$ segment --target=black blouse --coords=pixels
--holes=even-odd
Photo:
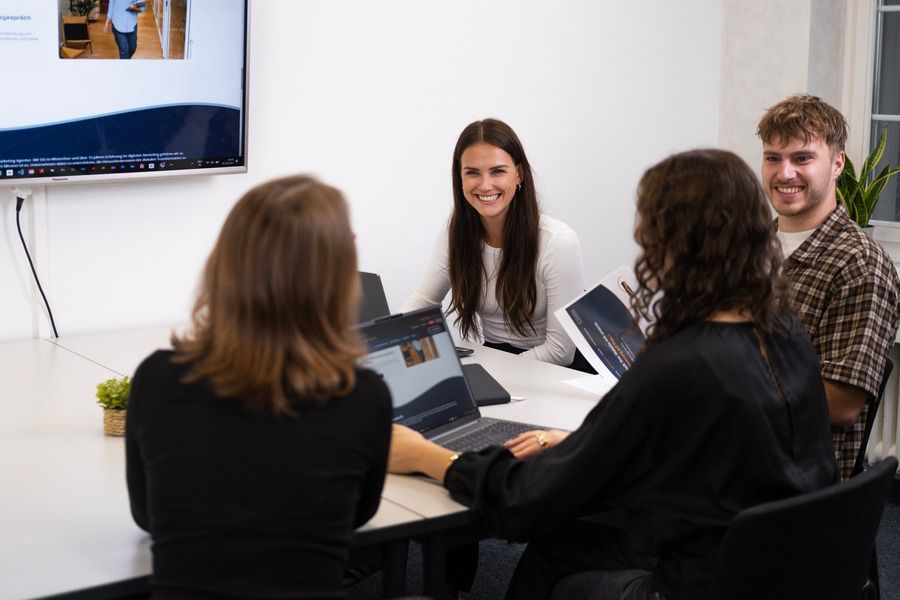
[[[170,351],[157,351],[141,364],[134,377],[128,412],[126,438],[127,479],[132,512],[137,524],[151,533],[153,544],[153,584],[158,594],[184,597],[191,592],[261,598],[339,594],[352,530],[367,521],[377,509],[384,480],[393,412],[389,392],[379,377],[371,371],[357,370],[357,386],[348,396],[332,398],[324,404],[298,403],[299,417],[286,417],[250,410],[241,400],[217,397],[205,382],[185,384],[180,381],[189,366],[172,364]]]
[[[743,508],[827,486],[834,481],[836,472],[820,368],[808,337],[794,324],[791,333],[768,337],[766,343],[769,359],[783,397],[775,385],[751,324],[700,322],[663,341],[648,345],[621,380],[588,415],[582,425],[558,446],[529,460],[515,460],[507,450],[497,447],[462,455],[447,473],[445,484],[455,499],[472,507],[486,525],[501,536],[522,541],[550,531],[566,520],[611,508],[625,510],[632,547],[660,558],[654,577],[657,589],[670,598],[700,597],[712,579],[717,548],[732,517]]]

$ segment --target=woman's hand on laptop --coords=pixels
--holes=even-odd
[[[388,472],[401,474],[410,473],[423,473],[431,477],[442,481],[447,470],[458,455],[451,451],[425,439],[420,433],[402,425],[394,424],[392,430],[392,434],[388,462]]]
[[[525,432],[506,442],[505,447],[517,458],[523,458],[535,455],[541,452],[557,445],[567,437],[571,432],[553,429],[548,430],[536,430]]]

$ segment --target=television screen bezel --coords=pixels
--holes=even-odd
[[[250,0],[242,0],[244,9],[243,64],[241,76],[242,86],[241,128],[242,164],[236,165],[213,167],[193,167],[168,170],[144,170],[114,173],[108,172],[66,176],[52,175],[0,176],[0,186],[24,188],[37,186],[78,185],[96,183],[113,183],[123,181],[176,177],[199,176],[248,173],[249,87],[248,77],[250,58],[249,52],[250,20]]]

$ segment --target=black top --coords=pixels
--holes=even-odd
[[[769,358],[784,395],[783,401],[773,382],[751,325],[703,322],[691,326],[668,339],[647,346],[620,381],[588,415],[580,428],[557,447],[530,460],[516,461],[507,450],[497,447],[461,456],[448,471],[445,484],[455,499],[471,506],[490,529],[505,537],[524,540],[553,530],[565,520],[609,508],[625,510],[629,540],[637,551],[659,557],[653,585],[669,598],[702,598],[714,572],[715,554],[731,518],[743,508],[823,487],[834,482],[836,473],[823,387],[816,355],[806,334],[794,324],[793,333],[766,340]]]
[[[171,363],[172,351],[158,351],[143,361],[135,373],[127,416],[126,445],[127,477],[132,513],[137,524],[151,533],[153,541],[153,586],[159,592],[196,592],[258,598],[324,596],[339,592],[351,533],[377,511],[385,475],[392,414],[390,394],[378,375],[368,370],[357,370],[357,386],[348,396],[333,398],[323,405],[296,402],[299,417],[285,417],[252,410],[239,400],[217,397],[206,382],[181,383],[188,366]]]

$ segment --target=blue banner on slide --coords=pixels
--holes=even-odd
[[[89,160],[116,156],[139,155],[169,155],[195,158],[237,156],[241,154],[242,130],[240,110],[232,107],[200,104],[155,107],[27,128],[0,130],[0,161],[20,161],[31,163]]]

